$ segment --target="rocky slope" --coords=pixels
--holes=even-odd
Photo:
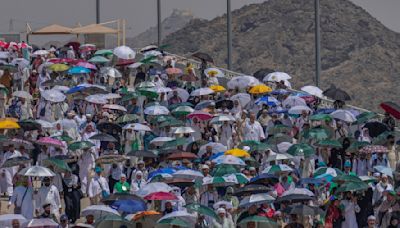
[[[321,0],[321,38],[322,72],[320,82],[320,87],[325,90],[332,82],[350,93],[354,100],[349,103],[370,109],[377,110],[380,102],[389,100],[400,103],[400,35],[388,29],[364,10],[347,0]],[[248,74],[252,74],[260,68],[269,68],[278,71],[284,71],[293,76],[292,82],[296,88],[313,83],[315,73],[314,48],[314,1],[306,0],[270,0],[260,4],[254,4],[246,6],[233,12],[233,60],[234,70]],[[214,57],[217,66],[226,66],[226,19],[225,15],[209,21],[197,19],[190,22],[183,28],[167,36],[163,42],[172,45],[168,51],[183,54],[187,54],[200,50],[210,53]]]

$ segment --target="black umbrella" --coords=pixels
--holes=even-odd
[[[25,119],[27,120],[22,120],[18,122],[18,123],[23,130],[26,131],[30,131],[37,130],[41,129],[41,124],[35,121],[35,120]]]
[[[276,176],[271,174],[263,173],[249,180],[251,181],[247,184],[249,185],[256,184],[269,185],[274,184],[278,182],[279,182],[279,178]]]
[[[226,100],[220,100],[215,103],[215,108],[219,109],[222,108],[232,109],[233,107],[233,102],[232,100],[228,100],[224,99]]]
[[[337,88],[333,85],[331,85],[331,87],[323,92],[323,95],[328,97],[334,100],[346,101],[351,100],[351,98],[348,94],[348,93],[342,90]]]
[[[277,204],[279,202],[286,202],[284,201],[293,202],[301,202],[305,201],[312,200],[315,198],[313,197],[308,195],[302,194],[291,194],[289,195],[283,196],[277,199],[276,200]]]
[[[241,188],[237,189],[233,195],[240,197],[243,196],[255,194],[260,193],[265,193],[271,191],[271,188],[267,187],[268,186],[253,184],[249,184],[251,185],[247,185]]]
[[[276,72],[275,71],[269,68],[263,68],[261,69],[260,69],[254,73],[253,74],[254,77],[261,81],[263,81],[264,77],[270,73]]]
[[[310,215],[312,216],[316,215],[320,215],[324,214],[324,211],[321,209],[317,207],[312,207],[307,205],[301,204],[300,205],[290,206],[283,211],[289,214],[302,215],[302,216],[306,215]]]
[[[192,56],[202,60],[206,60],[205,61],[213,63],[214,62],[212,57],[206,53],[200,52],[196,52],[196,53],[192,55]]]
[[[380,122],[369,122],[364,125],[364,128],[367,128],[371,137],[376,137],[383,133],[387,131],[389,131],[388,126]]]
[[[108,122],[105,122],[98,124],[97,127],[98,130],[106,133],[113,134],[117,133],[122,132],[122,127],[119,125],[114,123]]]
[[[145,150],[138,150],[136,151],[132,151],[127,154],[127,156],[146,157],[149,158],[154,158],[158,157],[158,153],[157,151]]]
[[[215,102],[212,100],[204,100],[206,101],[202,101],[195,106],[195,110],[200,110],[208,107],[211,106],[215,105]]]
[[[19,157],[15,157],[7,159],[2,166],[2,168],[7,168],[21,165],[26,164],[32,162],[32,160],[28,158],[21,156],[17,156]]]
[[[181,178],[171,178],[173,179],[169,179],[164,182],[167,183],[169,185],[178,186],[176,187],[185,188],[191,186],[192,186],[196,183],[191,179]]]
[[[112,194],[108,197],[106,199],[102,199],[102,202],[106,205],[112,205],[115,201],[122,200],[134,200],[143,201],[143,199],[142,198],[138,196],[133,194],[123,193],[115,193],[113,194]]]
[[[117,139],[116,139],[111,135],[104,133],[101,133],[94,135],[89,138],[89,139],[94,140],[104,141],[107,142],[117,142]]]

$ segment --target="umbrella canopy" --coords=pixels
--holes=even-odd
[[[96,221],[95,226],[97,228],[102,228],[121,227],[133,227],[134,225],[134,224],[120,216],[114,215],[109,215],[105,216]],[[130,205],[128,206],[122,206],[121,208],[125,209],[135,207]]]
[[[182,70],[179,68],[167,68],[166,71],[167,74],[170,75],[178,74],[182,74]]]
[[[229,80],[227,84],[227,87],[230,89],[235,89],[237,88],[242,89],[246,89],[244,88],[255,86],[260,84],[259,80],[252,76],[242,75],[244,76],[236,76]],[[257,87],[255,90],[255,92],[261,92],[257,89],[268,90],[270,89],[263,87],[262,87]]]
[[[274,174],[278,172],[291,172],[293,169],[287,165],[283,164],[278,164],[280,165],[273,165],[266,168],[261,172],[263,173]]]
[[[156,192],[149,194],[144,197],[145,200],[175,200],[179,199],[172,193],[162,192]]]
[[[314,148],[307,144],[303,143],[299,144],[295,144],[290,147],[287,152],[289,154],[295,156],[300,156],[309,157],[315,154],[315,152]]]
[[[27,220],[23,215],[19,214],[2,214],[4,215],[0,215],[0,227],[12,227],[12,221],[14,220],[18,220],[20,224],[23,224],[28,221]]]
[[[116,110],[124,112],[127,112],[127,109],[124,107],[120,105],[112,104],[105,104],[107,105],[103,105],[103,109],[107,109]]]
[[[315,114],[311,116],[310,115],[310,120],[313,121],[331,121],[332,119],[332,117],[330,115],[326,114]]]
[[[315,86],[305,86],[301,88],[301,90],[311,95],[321,98],[323,97],[323,91],[319,88]]]
[[[233,116],[229,115],[219,115],[211,119],[210,123],[213,124],[220,124],[224,122],[234,122],[235,120],[235,118]]]
[[[302,114],[304,112],[308,113],[312,113],[312,110],[307,106],[295,106],[291,107],[288,111],[289,114],[293,114],[298,115]]]
[[[117,139],[111,135],[104,133],[101,133],[94,135],[89,138],[91,140],[96,140],[110,142],[117,142]]]
[[[344,91],[340,89],[336,88],[336,86],[332,85],[331,86],[331,87],[323,92],[323,95],[328,97],[334,100],[346,101],[351,100],[351,97]]]
[[[158,157],[158,152],[156,151],[148,151],[142,150],[138,150],[136,151],[132,151],[127,154],[127,156],[143,157],[154,158]]]
[[[124,46],[119,46],[113,50],[113,54],[119,58],[122,59],[129,60],[134,59],[136,55],[135,51],[133,51],[130,47]]]
[[[146,125],[138,123],[134,123],[132,124],[128,124],[123,127],[123,129],[131,129],[137,131],[152,131],[150,127]]]
[[[203,121],[208,120],[214,117],[213,116],[213,115],[207,112],[197,110],[187,115],[187,118],[190,119],[196,118]]]
[[[58,90],[50,89],[52,90],[46,90],[41,92],[41,95],[45,100],[56,103],[61,102],[63,102],[66,98],[66,97],[63,93]]]
[[[212,153],[223,152],[227,150],[227,147],[220,143],[210,142],[206,144],[201,146],[198,153],[198,156],[202,156],[206,151],[208,147],[211,148]]]
[[[338,148],[342,148],[342,144],[337,140],[333,139],[326,139],[324,140],[320,140],[316,145],[321,147]]]
[[[286,108],[290,108],[296,106],[307,106],[305,100],[300,97],[292,96],[288,96],[282,103],[282,107]]]
[[[197,132],[191,127],[178,127],[171,132],[174,134],[187,134]]]
[[[142,200],[138,200],[129,199],[125,200],[118,200],[114,202],[110,207],[120,212],[131,214],[141,211],[143,211],[147,210],[147,206],[145,202]]]
[[[61,172],[72,171],[65,160],[58,159],[53,157],[49,157],[51,158],[44,159],[42,162],[43,165],[47,167],[48,167],[52,166],[56,172]]]
[[[145,108],[144,113],[148,115],[167,115],[169,114],[169,110],[164,106],[159,105],[156,105],[152,106]]]
[[[374,170],[382,174],[384,174],[393,178],[393,171],[390,167],[382,166],[374,166]]]
[[[263,81],[266,82],[278,82],[288,80],[292,79],[291,78],[291,76],[286,73],[282,72],[272,72],[274,73],[270,73],[264,77]]]
[[[81,149],[83,150],[84,149],[88,149],[96,145],[94,145],[94,144],[88,141],[77,141],[79,142],[74,142],[70,144],[69,143],[68,149],[73,151]]]
[[[368,130],[369,136],[374,137],[376,137],[385,132],[389,131],[389,130],[386,124],[379,122],[373,121],[375,122],[369,122],[364,125],[363,128],[367,128]]]
[[[18,173],[19,175],[35,177],[52,177],[56,175],[49,169],[45,167],[36,165],[34,166],[28,167],[23,169]]]
[[[239,222],[239,224],[244,225],[245,225],[249,223],[253,223],[257,224],[257,227],[270,228],[276,228],[280,226],[275,222],[274,221],[263,216],[260,216],[256,215],[254,216],[250,216],[243,219]]]
[[[89,69],[93,70],[97,70],[97,67],[93,64],[86,62],[80,62],[75,65],[78,66]]]
[[[351,191],[361,191],[365,190],[369,188],[369,185],[366,183],[362,182],[358,181],[360,182],[347,182],[341,185],[336,191],[336,193],[346,192]]]
[[[203,88],[200,88],[195,90],[191,92],[190,96],[200,96],[212,94],[215,92],[213,90],[207,87]]]
[[[177,152],[172,154],[167,157],[168,160],[178,160],[187,159],[192,160],[198,158],[198,156],[192,153],[188,152]]]
[[[82,74],[87,74],[91,72],[91,70],[87,68],[79,66],[75,66],[71,68],[67,71],[67,74],[73,75]]]
[[[42,126],[37,122],[38,121],[28,119],[26,120],[22,120],[18,122],[18,123],[23,130],[28,131],[37,130],[41,129]]]
[[[342,121],[351,123],[357,120],[355,116],[349,111],[347,110],[340,109],[331,113],[330,116],[335,119],[342,120]]]
[[[104,123],[100,123],[97,125],[97,129],[100,131],[114,135],[122,131],[122,127],[119,125],[115,123],[111,122],[102,122]]]
[[[116,122],[120,124],[125,123],[129,123],[137,121],[139,118],[139,116],[135,114],[126,114],[117,118]],[[127,126],[126,124],[125,126]],[[124,129],[126,129],[125,127]]]
[[[222,164],[233,165],[244,166],[246,165],[244,161],[241,159],[235,156],[231,155],[223,155],[218,157],[213,160],[211,160],[217,164]]]
[[[220,69],[216,68],[208,68],[204,70],[204,74],[209,77],[223,77],[225,76],[223,72]]]
[[[252,205],[258,205],[266,203],[270,203],[274,201],[276,199],[270,195],[266,193],[257,193],[259,194],[254,194],[246,197],[242,200],[240,202],[239,207],[248,207]]]
[[[179,116],[183,115],[187,115],[195,111],[194,110],[194,109],[189,106],[180,106],[171,111],[172,114]]]
[[[112,67],[104,67],[100,69],[100,74],[110,77],[115,78],[121,78],[122,76],[122,74],[116,69]]]
[[[314,177],[316,177],[320,176],[324,174],[328,174],[334,177],[339,176],[337,175],[342,175],[343,173],[342,171],[336,168],[325,167],[321,167],[317,169],[316,169],[314,173]]]
[[[92,215],[96,218],[94,219],[99,219],[105,216],[110,215],[115,215],[119,216],[120,215],[117,210],[105,205],[92,205],[87,207],[81,211],[81,215],[82,217],[86,217],[88,215]]]
[[[191,203],[193,204],[188,204],[184,206],[189,212],[196,212],[202,215],[210,216],[211,217],[215,219],[219,218],[218,217],[214,210],[206,206],[196,203]]]
[[[215,61],[213,59],[209,54],[201,52],[196,52],[196,53],[192,55],[192,56],[201,60],[202,60],[212,63]]]
[[[245,107],[251,100],[250,94],[244,93],[238,93],[238,94],[231,96],[230,99],[231,100],[233,101],[238,100],[241,106],[241,107]]]
[[[100,49],[102,50],[97,50],[94,54],[95,56],[102,55],[106,55],[104,56],[111,55],[113,54],[113,51],[109,49]]]
[[[258,98],[255,102],[255,104],[260,105],[264,105],[262,104],[269,106],[276,106],[280,104],[280,103],[275,97],[269,96],[265,96]]]
[[[157,146],[161,146],[162,145],[166,142],[174,140],[174,138],[170,137],[157,137],[150,141],[150,144],[153,144]]]
[[[64,145],[62,141],[49,137],[43,137],[36,141],[36,143],[40,145],[52,146],[60,148],[64,147]]]
[[[387,153],[388,151],[387,147],[386,146],[376,145],[368,145],[364,147],[360,150],[360,152],[365,153]]]
[[[235,148],[233,149],[228,150],[223,154],[226,155],[232,155],[236,157],[250,157],[250,154],[246,151],[241,149]]]
[[[380,104],[380,107],[386,111],[384,112],[386,112],[393,116],[394,118],[399,119],[400,119],[400,106],[392,102],[384,102]]]
[[[16,156],[18,157],[13,157],[6,160],[1,167],[4,168],[14,167],[16,166],[28,164],[33,161],[31,159],[21,156]]]
[[[113,154],[109,155],[103,155],[96,159],[96,164],[108,164],[119,163],[124,161],[128,158],[123,155]]]
[[[200,179],[204,178],[204,175],[200,172],[195,170],[187,169],[185,170],[179,170],[174,173],[173,174],[172,176],[176,178],[189,179]]]
[[[42,218],[38,219],[33,219],[29,221],[25,224],[25,227],[34,228],[44,228],[42,227],[49,228],[58,228],[59,226],[59,224],[55,222],[54,221],[54,220],[47,218]]]
[[[20,126],[16,121],[15,119],[9,118],[3,118],[1,119],[0,120],[0,129],[19,129],[20,127]]]
[[[249,90],[250,95],[251,94],[263,94],[272,92],[272,89],[269,87],[263,84],[259,84],[254,86]]]
[[[32,99],[32,95],[25,91],[16,91],[14,92],[13,92],[12,96],[20,98],[22,98],[30,100]]]
[[[95,56],[91,58],[88,61],[88,62],[96,64],[101,64],[108,63],[110,60],[102,56]]]
[[[136,195],[143,197],[155,192],[171,192],[172,190],[172,188],[168,185],[166,183],[158,182],[151,182],[153,183],[149,183],[144,186],[138,191],[137,190]],[[149,178],[151,177],[149,174]]]

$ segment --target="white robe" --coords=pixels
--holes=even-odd
[[[226,146],[227,146],[228,149],[231,149],[233,147],[232,144],[232,136],[235,131],[234,130],[231,125],[222,125],[220,131],[220,143],[221,143]]]
[[[13,204],[16,205],[21,206],[21,213],[25,218],[29,220],[33,218],[34,211],[33,200],[33,191],[32,187],[28,187],[28,191],[25,186],[18,186],[17,188],[16,186],[14,193],[10,199],[9,204]],[[22,198],[24,198],[23,200],[22,202]],[[26,195],[25,192],[25,190],[26,191]],[[25,193],[25,197],[24,196]]]
[[[48,186],[50,187],[42,186],[38,191],[36,201],[36,209],[41,213],[43,213],[43,205],[47,203],[51,203],[51,213],[52,213],[57,217],[59,217],[59,210],[61,207],[61,203],[59,191],[56,186],[52,185]]]
[[[246,121],[244,129],[244,139],[247,140],[252,140],[259,141],[265,138],[264,131],[261,125],[258,121],[255,121],[252,125],[249,120],[248,122]]]
[[[342,222],[342,228],[358,227],[356,216],[355,212],[356,213],[360,211],[360,207],[356,204],[348,200],[344,200],[340,203],[342,203],[345,209],[343,214],[345,215],[345,221]]]
[[[9,196],[12,196],[13,192],[13,181],[12,181],[14,176],[17,172],[18,170],[18,166],[14,166],[14,167],[0,169],[0,176],[1,192],[7,192]],[[14,152],[7,151],[1,160],[1,164],[0,168],[3,165],[6,160],[11,158],[21,156],[21,152],[14,150]]]
[[[91,170],[94,168],[95,164],[95,160],[94,155],[90,152],[84,152],[78,162],[79,168],[79,175],[81,182],[81,189],[83,193],[86,193],[87,189],[88,182],[88,178]]]
[[[88,190],[88,195],[91,199],[92,198],[100,194],[101,194],[102,190],[104,190],[108,193],[110,193],[108,182],[107,182],[106,178],[97,176],[93,178],[92,177]]]

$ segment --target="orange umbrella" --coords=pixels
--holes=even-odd
[[[156,211],[152,211],[152,210],[150,211],[144,211],[136,213],[133,218],[134,221],[138,221],[138,220],[147,216],[156,215],[160,215],[160,213]]]

